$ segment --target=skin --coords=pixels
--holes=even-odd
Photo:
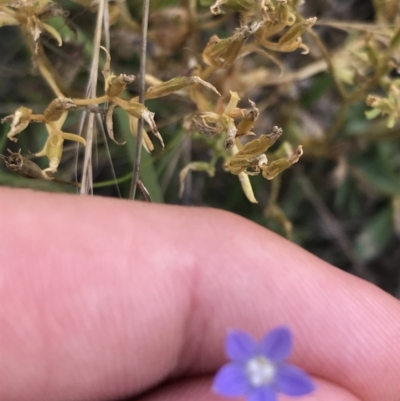
[[[146,401],[184,401],[223,400],[210,391],[213,375],[226,360],[223,346],[227,328],[244,329],[258,338],[276,325],[287,324],[293,330],[295,342],[290,362],[302,367],[315,377],[318,387],[316,394],[299,398],[304,401],[398,401],[400,396],[400,346],[400,306],[398,301],[372,285],[337,269],[265,229],[238,216],[218,210],[147,204],[118,200],[40,193],[2,188],[0,192],[1,205],[0,288],[0,399],[4,401],[113,400],[134,395]]]

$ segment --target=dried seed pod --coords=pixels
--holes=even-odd
[[[221,122],[226,132],[226,138],[225,143],[224,145],[226,150],[228,150],[232,148],[235,142],[235,141],[237,130],[236,126],[235,126],[233,118],[230,117],[224,114],[221,117]]]
[[[302,54],[308,54],[309,50],[307,46],[304,43],[303,45],[301,36],[308,28],[313,26],[316,22],[317,18],[313,17],[314,18],[309,18],[292,26],[280,39],[278,42],[279,50],[285,52],[290,52],[295,50],[301,47],[303,50]]]
[[[71,99],[67,98],[62,98],[60,97],[53,100],[46,109],[43,114],[47,123],[52,122],[58,121],[62,116],[64,112],[73,109],[77,107],[75,103]]]
[[[244,112],[244,116],[243,120],[239,123],[237,127],[237,131],[236,135],[237,137],[247,135],[254,135],[254,134],[251,130],[253,129],[255,121],[258,119],[259,115],[259,110],[256,106],[255,102],[254,102],[249,99],[249,102],[251,106],[251,109]]]
[[[263,177],[269,180],[271,180],[283,171],[285,170],[295,163],[297,163],[303,153],[302,145],[299,145],[294,154],[290,158],[286,159],[282,158],[277,160],[273,162],[268,165],[261,166],[262,172]]]
[[[7,150],[9,154],[8,156],[0,155],[0,158],[4,159],[6,167],[11,171],[16,173],[24,177],[30,178],[50,180],[53,180],[53,178],[47,174],[36,164],[32,161],[21,155],[21,150],[17,153],[12,152],[9,148]]]
[[[245,26],[237,29],[233,35],[229,38],[221,39],[216,35],[211,37],[202,54],[204,63],[210,66],[221,68],[224,68],[230,66],[240,54],[240,52],[246,40],[262,26],[264,22],[258,22],[249,26]]]
[[[151,129],[153,133],[159,140],[164,149],[164,142],[162,138],[160,133],[158,132],[157,127],[154,120],[154,113],[149,111],[144,105],[138,102],[132,101],[126,101],[120,98],[113,98],[114,102],[119,106],[124,109],[127,113],[136,118],[143,118],[147,122]]]
[[[245,145],[244,148],[232,156],[232,158],[225,163],[224,167],[233,174],[238,175],[243,172],[250,175],[255,175],[259,173],[262,166],[266,165],[268,161],[266,156],[264,154],[265,151],[271,147],[282,134],[282,128],[274,126],[270,134],[261,136]],[[248,171],[247,168],[251,168],[255,170],[254,172]]]
[[[317,17],[312,17],[314,18],[309,18],[294,25],[279,39],[278,43],[281,45],[287,44],[296,40],[310,27],[311,27],[316,23]]]
[[[176,77],[170,80],[154,86],[150,87],[147,91],[145,97],[147,99],[159,98],[170,94],[176,92],[189,86],[195,84],[199,84],[209,89],[215,93],[219,96],[221,95],[214,86],[197,76],[193,76],[189,77],[185,76],[179,76],[181,77]]]
[[[125,90],[126,86],[127,85],[133,82],[135,78],[134,75],[119,74],[121,75],[118,76],[110,75],[106,82],[106,94],[111,98],[118,96]]]

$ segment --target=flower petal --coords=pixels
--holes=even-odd
[[[275,401],[277,400],[277,396],[275,391],[271,388],[267,386],[263,386],[254,388],[249,392],[248,397],[248,401]]]
[[[281,362],[286,359],[289,355],[292,349],[292,334],[289,328],[285,326],[281,326],[272,330],[266,334],[260,343],[260,351],[263,356],[267,359],[273,362]]]
[[[224,365],[217,373],[214,379],[213,386],[213,390],[220,395],[229,396],[233,397],[243,395],[246,393],[248,386],[248,379],[245,372],[244,367],[238,364],[234,363],[229,363],[231,364]]]
[[[285,364],[278,368],[275,377],[275,384],[279,391],[287,395],[294,396],[299,396],[304,395],[310,393],[316,389],[315,385],[309,375],[301,369],[294,366]]]
[[[247,333],[242,331],[236,330],[232,330],[228,332],[226,343],[226,352],[228,357],[232,360],[236,362],[245,362],[254,356],[257,349],[257,344],[254,338]]]

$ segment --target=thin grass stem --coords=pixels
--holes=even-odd
[[[141,48],[140,73],[139,82],[139,102],[144,104],[145,98],[145,86],[146,66],[147,44],[147,37],[149,13],[149,6],[150,0],[143,0],[142,17],[142,25]],[[140,168],[141,149],[142,147],[142,133],[144,124],[143,118],[138,119],[137,141],[135,151],[135,157],[134,161],[132,178],[130,190],[130,194],[129,198],[133,200],[135,198],[136,190],[138,184]]]
[[[107,0],[102,0],[99,4],[94,41],[93,57],[88,87],[86,95],[88,97],[96,97],[96,91],[98,75],[99,56],[104,16],[105,9],[108,5]],[[86,128],[87,128],[86,143],[80,193],[84,194],[93,193],[93,188],[92,160],[92,150],[94,131],[94,114],[90,113],[88,117]]]

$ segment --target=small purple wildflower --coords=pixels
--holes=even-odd
[[[293,343],[291,330],[287,327],[280,326],[267,333],[258,344],[252,336],[242,331],[233,330],[228,333],[226,344],[226,352],[232,362],[225,365],[220,369],[214,379],[213,390],[220,395],[231,397],[246,395],[249,401],[276,401],[278,392],[291,396],[299,396],[308,394],[315,390],[315,386],[309,375],[299,368],[284,362],[291,352]]]

